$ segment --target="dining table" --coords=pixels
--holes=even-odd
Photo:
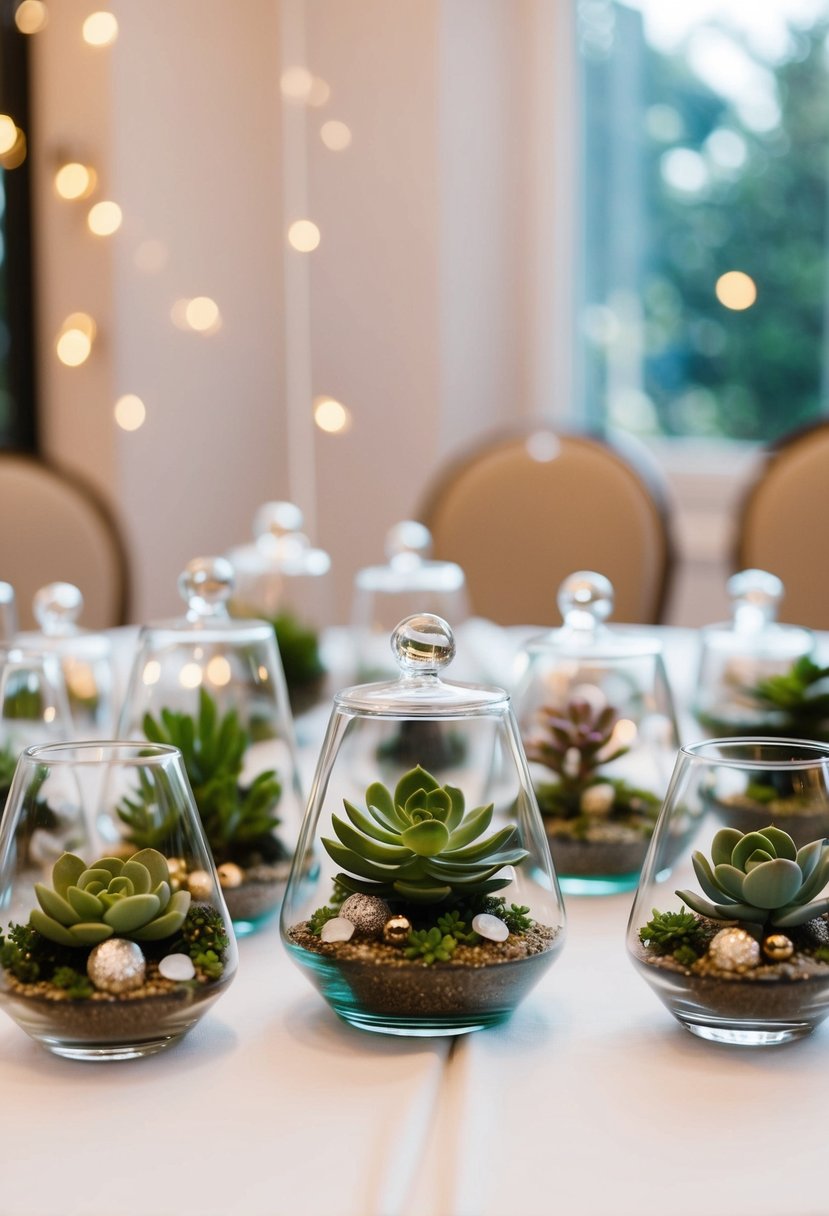
[[[751,1049],[715,1044],[691,1035],[674,1020],[636,973],[625,952],[625,931],[633,895],[565,896],[567,931],[562,954],[507,1022],[466,1036],[408,1038],[362,1032],[339,1020],[286,955],[275,920],[239,942],[239,971],[225,995],[179,1044],[154,1056],[111,1063],[76,1062],[50,1055],[4,1016],[0,1022],[0,1216],[416,1216],[827,1216],[829,1184],[824,1154],[829,1103],[829,1022],[795,1044]],[[471,621],[458,629],[457,675],[508,684],[514,654],[530,631]],[[684,743],[695,737],[689,712],[699,635],[693,630],[663,627],[656,630],[677,704]],[[305,783],[313,773],[331,702],[324,701],[296,722]],[[346,630],[330,630],[325,640],[333,692],[347,647]],[[134,634],[122,631],[118,648],[125,664]]]

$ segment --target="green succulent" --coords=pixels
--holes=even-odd
[[[599,769],[624,755],[629,749],[623,745],[613,745],[611,741],[618,718],[615,708],[609,705],[595,712],[587,701],[573,698],[564,708],[546,706],[539,711],[539,725],[543,733],[542,737],[526,742],[526,753],[529,760],[540,764],[554,772],[567,791],[579,792],[594,780]]]
[[[435,962],[446,962],[450,960],[457,947],[457,940],[451,934],[442,934],[438,926],[427,929],[412,931],[409,935],[408,944],[404,951],[405,957],[409,959],[419,959],[429,966]]]
[[[216,860],[220,862],[245,847],[253,847],[269,836],[280,821],[273,813],[283,790],[276,773],[270,770],[259,773],[249,787],[242,787],[239,780],[250,738],[240,724],[235,709],[220,718],[215,701],[206,690],[200,688],[198,717],[162,708],[159,721],[146,713],[143,723],[144,734],[150,742],[177,746],[180,751],[207,839]],[[167,844],[175,825],[175,817],[166,816],[159,822],[156,808],[158,801],[157,792],[145,775],[135,798],[123,800],[118,813],[128,829],[130,843],[140,847],[162,848]]]
[[[692,948],[703,943],[706,934],[703,924],[693,912],[687,912],[683,906],[679,912],[663,912],[653,909],[652,919],[639,930],[640,942],[659,953],[671,953],[679,949]],[[693,957],[697,957],[696,950]]]
[[[677,895],[695,912],[710,919],[744,922],[748,927],[766,925],[779,928],[793,928],[829,911],[829,897],[810,903],[824,888],[829,880],[829,844],[822,839],[813,841],[798,850],[789,834],[773,825],[758,831],[743,833],[733,828],[723,828],[715,834],[711,847],[711,862],[699,850],[692,855],[693,867],[706,898],[691,891],[676,891]]]
[[[366,789],[367,814],[344,799],[348,822],[332,814],[332,824],[338,840],[322,839],[326,851],[343,870],[335,881],[351,893],[360,892],[422,905],[502,889],[510,879],[496,876],[504,866],[518,864],[528,855],[526,850],[517,846],[518,828],[510,826],[481,839],[492,819],[493,805],[481,806],[464,814],[465,800],[460,789],[442,785],[419,765],[402,776],[393,793],[377,781]]]
[[[106,856],[89,866],[74,854],[64,852],[52,869],[52,888],[37,882],[35,891],[40,906],[30,912],[29,924],[46,938],[63,946],[90,947],[115,935],[137,941],[159,941],[177,933],[183,925],[191,899],[189,892],[182,890],[172,894],[166,858],[156,850],[145,849],[125,860]]]

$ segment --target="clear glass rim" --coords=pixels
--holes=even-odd
[[[723,767],[744,769],[793,768],[818,768],[829,763],[829,744],[809,740],[758,736],[745,736],[723,737],[685,745],[680,748],[680,755],[699,762],[715,763]],[[750,747],[762,748],[767,755],[754,757],[737,753]],[[791,748],[796,748],[799,754],[780,755],[780,759],[774,759],[773,753],[791,752]]]
[[[89,740],[75,742],[71,741],[29,746],[22,753],[20,758],[52,766],[95,765],[104,766],[116,763],[127,766],[140,767],[151,765],[161,760],[180,757],[179,749],[171,745],[125,740]]]

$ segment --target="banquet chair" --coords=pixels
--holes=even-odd
[[[21,628],[30,629],[35,625],[31,610],[34,593],[49,582],[63,581],[75,584],[85,597],[81,625],[98,630],[127,622],[129,590],[128,567],[124,547],[115,521],[94,492],[81,480],[38,459],[16,453],[0,451],[0,578],[13,585]]]
[[[768,448],[759,470],[738,506],[736,524],[735,569],[760,568],[778,576],[784,584],[783,614],[788,621],[814,629],[829,630],[829,567],[822,559],[822,533],[829,520],[829,418],[789,433]]]
[[[465,572],[473,612],[501,624],[552,624],[558,621],[556,603],[558,586],[570,573],[588,568],[608,576],[615,588],[614,620],[635,623],[657,623],[663,615],[673,561],[669,498],[661,475],[639,443],[555,429],[542,424],[490,435],[439,472],[426,492],[417,516],[432,532],[435,556],[458,562]]]

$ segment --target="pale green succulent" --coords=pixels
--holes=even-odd
[[[494,877],[504,866],[518,864],[528,855],[526,850],[516,846],[518,830],[512,825],[482,839],[494,813],[492,803],[464,813],[465,799],[460,789],[440,785],[432,775],[418,765],[401,778],[392,794],[378,781],[366,789],[367,814],[344,799],[348,822],[332,814],[332,822],[338,840],[323,839],[323,845],[334,861],[346,872],[336,875],[336,882],[346,890],[416,903],[438,903],[451,898],[491,892],[508,885],[509,877]]]
[[[734,828],[723,828],[715,834],[711,847],[711,862],[700,852],[694,852],[692,860],[698,881],[708,899],[694,892],[681,890],[675,893],[695,912],[710,919],[744,922],[748,927],[760,925],[789,928],[802,924],[829,911],[829,897],[810,903],[829,883],[829,844],[820,838],[797,850],[792,837],[778,827],[771,826],[744,834]]]
[[[172,894],[167,860],[155,849],[143,849],[125,860],[114,857],[103,857],[90,866],[74,854],[64,852],[52,869],[52,888],[37,882],[35,890],[40,907],[30,911],[30,925],[45,937],[63,946],[90,947],[113,936],[139,941],[162,940],[178,932],[185,920],[191,897],[188,891],[182,890]]]

